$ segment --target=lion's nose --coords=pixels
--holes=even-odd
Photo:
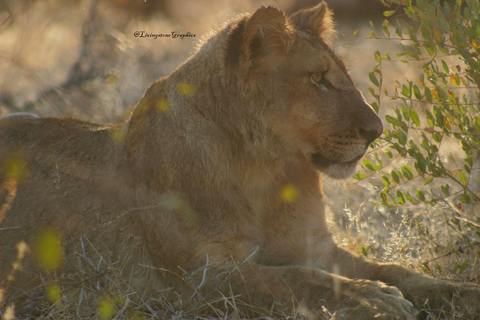
[[[380,119],[375,115],[376,119],[372,120],[360,127],[358,132],[360,136],[361,137],[366,140],[368,146],[371,143],[381,135],[383,131],[383,126]]]
[[[368,145],[374,141],[374,140],[380,136],[382,132],[377,130],[368,130],[360,129],[359,132],[360,136],[367,141],[367,145]]]
[[[350,97],[351,101],[352,113],[347,115],[348,122],[344,124],[349,125],[351,134],[360,139],[364,139],[367,145],[369,145],[383,133],[383,125],[381,120],[375,111],[366,101],[360,91],[357,90],[351,93]]]

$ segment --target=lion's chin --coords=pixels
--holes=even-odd
[[[312,161],[314,165],[318,168],[320,172],[324,173],[334,179],[346,179],[353,175],[356,171],[357,165],[362,156],[359,156],[349,161],[344,162],[340,162],[328,159],[316,153],[312,155]]]

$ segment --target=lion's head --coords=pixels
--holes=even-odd
[[[239,85],[244,91],[251,90],[257,92],[255,100],[263,94],[266,109],[262,109],[261,114],[276,137],[291,149],[310,161],[321,171],[334,178],[346,178],[354,172],[357,164],[370,144],[382,133],[383,127],[379,118],[355,86],[342,60],[330,48],[330,37],[333,32],[331,13],[324,2],[313,8],[300,11],[288,18],[283,12],[271,7],[258,9],[252,16],[244,18],[230,27],[225,56],[226,71],[234,74],[236,79],[240,78]]]
[[[272,7],[262,7],[251,15],[246,15],[228,23],[224,28],[201,44],[197,53],[170,75],[154,83],[147,91],[130,120],[126,139],[131,162],[137,173],[144,172],[147,181],[156,174],[146,173],[147,168],[156,168],[157,172],[168,147],[152,141],[147,147],[146,141],[162,137],[172,145],[178,144],[183,148],[172,148],[187,168],[203,165],[202,170],[207,170],[215,164],[215,173],[223,172],[225,176],[231,175],[232,163],[240,164],[242,168],[265,170],[263,166],[255,166],[259,158],[271,168],[277,162],[280,170],[286,167],[317,169],[333,178],[346,178],[351,175],[370,143],[383,132],[381,121],[355,86],[343,62],[330,48],[330,38],[333,31],[331,13],[323,1],[316,7],[298,12],[288,18],[284,12]],[[185,83],[192,89],[187,94],[178,88]],[[157,107],[164,104],[168,105],[168,113]],[[163,177],[158,185],[163,185],[167,182]],[[172,167],[161,169],[172,173]]]

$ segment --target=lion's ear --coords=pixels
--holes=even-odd
[[[293,14],[290,18],[292,22],[296,25],[312,31],[320,36],[325,40],[330,41],[330,39],[334,33],[333,13],[332,12],[324,1],[322,1],[317,5],[309,9],[304,9],[297,12]]]
[[[229,38],[227,42],[226,61],[230,66],[239,67],[242,74],[245,78],[251,78],[272,70],[281,58],[285,56],[291,46],[293,29],[293,25],[283,12],[273,7],[261,7],[249,18],[242,19],[229,33]]]

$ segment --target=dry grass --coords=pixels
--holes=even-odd
[[[103,1],[91,9],[97,1],[12,1],[2,0],[0,6],[0,36],[0,116],[19,111],[33,112],[45,116],[71,115],[95,121],[118,121],[127,117],[147,86],[157,78],[168,74],[194,50],[195,42],[214,25],[244,10],[251,11],[256,5],[250,0],[224,2],[219,0],[210,0],[208,8],[203,3],[184,0],[170,3],[168,11],[146,19],[122,10]],[[394,209],[376,205],[381,184],[380,177],[374,176],[359,182],[351,180],[345,182],[325,181],[327,197],[331,208],[333,226],[341,236],[338,241],[352,250],[378,261],[393,261],[440,278],[480,283],[480,227],[472,228],[467,222],[480,221],[480,209],[472,207],[465,221],[458,218],[452,203],[441,202],[434,206],[410,206]],[[107,258],[93,262],[85,252],[79,252],[75,265],[82,280],[59,288],[53,279],[44,279],[49,295],[48,299],[32,300],[29,313],[21,316],[27,319],[85,319],[93,316],[105,319],[199,319],[198,309],[204,307],[205,299],[197,299],[188,304],[173,292],[158,293],[155,298],[134,291],[109,267]],[[347,60],[357,85],[367,96],[368,74],[374,64],[373,49],[380,46],[388,50],[396,45],[370,40],[357,41],[353,47],[345,44],[356,28],[361,28],[358,39],[366,34],[367,21],[357,20],[350,25],[340,22],[337,49]],[[195,34],[196,38],[174,39],[159,39],[134,38],[134,32],[142,30],[155,33],[190,32]],[[384,78],[396,79],[415,72],[415,65],[395,64]],[[242,317],[241,313],[224,314],[219,309],[217,318],[232,319]],[[462,157],[460,147],[452,145],[448,151],[458,157]],[[224,302],[235,309],[235,297],[225,297]],[[304,319],[299,315],[290,317],[287,313],[274,316],[289,319]],[[11,311],[6,308],[0,314],[5,319],[9,319]],[[446,314],[441,319],[462,319],[453,314]],[[290,1],[282,0],[277,6],[286,7]],[[390,112],[383,108],[382,114]],[[391,166],[402,165],[394,162]]]
[[[16,307],[23,309],[22,314],[15,317],[15,306],[7,306],[0,310],[2,319],[89,319],[93,318],[104,319],[203,319],[207,320],[220,319],[239,319],[252,318],[243,312],[265,315],[257,319],[280,319],[305,320],[300,309],[293,316],[285,307],[285,311],[262,310],[241,301],[233,293],[229,296],[213,299],[201,291],[202,284],[207,281],[219,283],[228,279],[231,273],[236,271],[240,265],[235,265],[219,273],[207,276],[208,264],[192,273],[183,272],[182,276],[186,284],[194,289],[194,294],[187,299],[178,295],[174,290],[167,289],[153,293],[133,290],[126,282],[124,276],[120,275],[118,265],[119,261],[110,261],[109,257],[93,257],[85,248],[92,245],[86,237],[79,240],[83,249],[77,250],[74,257],[66,257],[66,262],[78,273],[75,281],[58,280],[54,273],[42,276],[41,290],[32,289],[32,292],[45,292],[45,295],[32,296],[26,301]],[[19,246],[19,255],[16,263],[21,264],[26,246]],[[203,275],[201,283],[197,285],[193,279],[199,274]],[[330,314],[325,310],[325,319],[330,318]],[[239,264],[248,263],[247,258]],[[2,289],[8,290],[8,283]],[[12,276],[16,271],[12,270]],[[0,307],[2,302],[0,295]]]

